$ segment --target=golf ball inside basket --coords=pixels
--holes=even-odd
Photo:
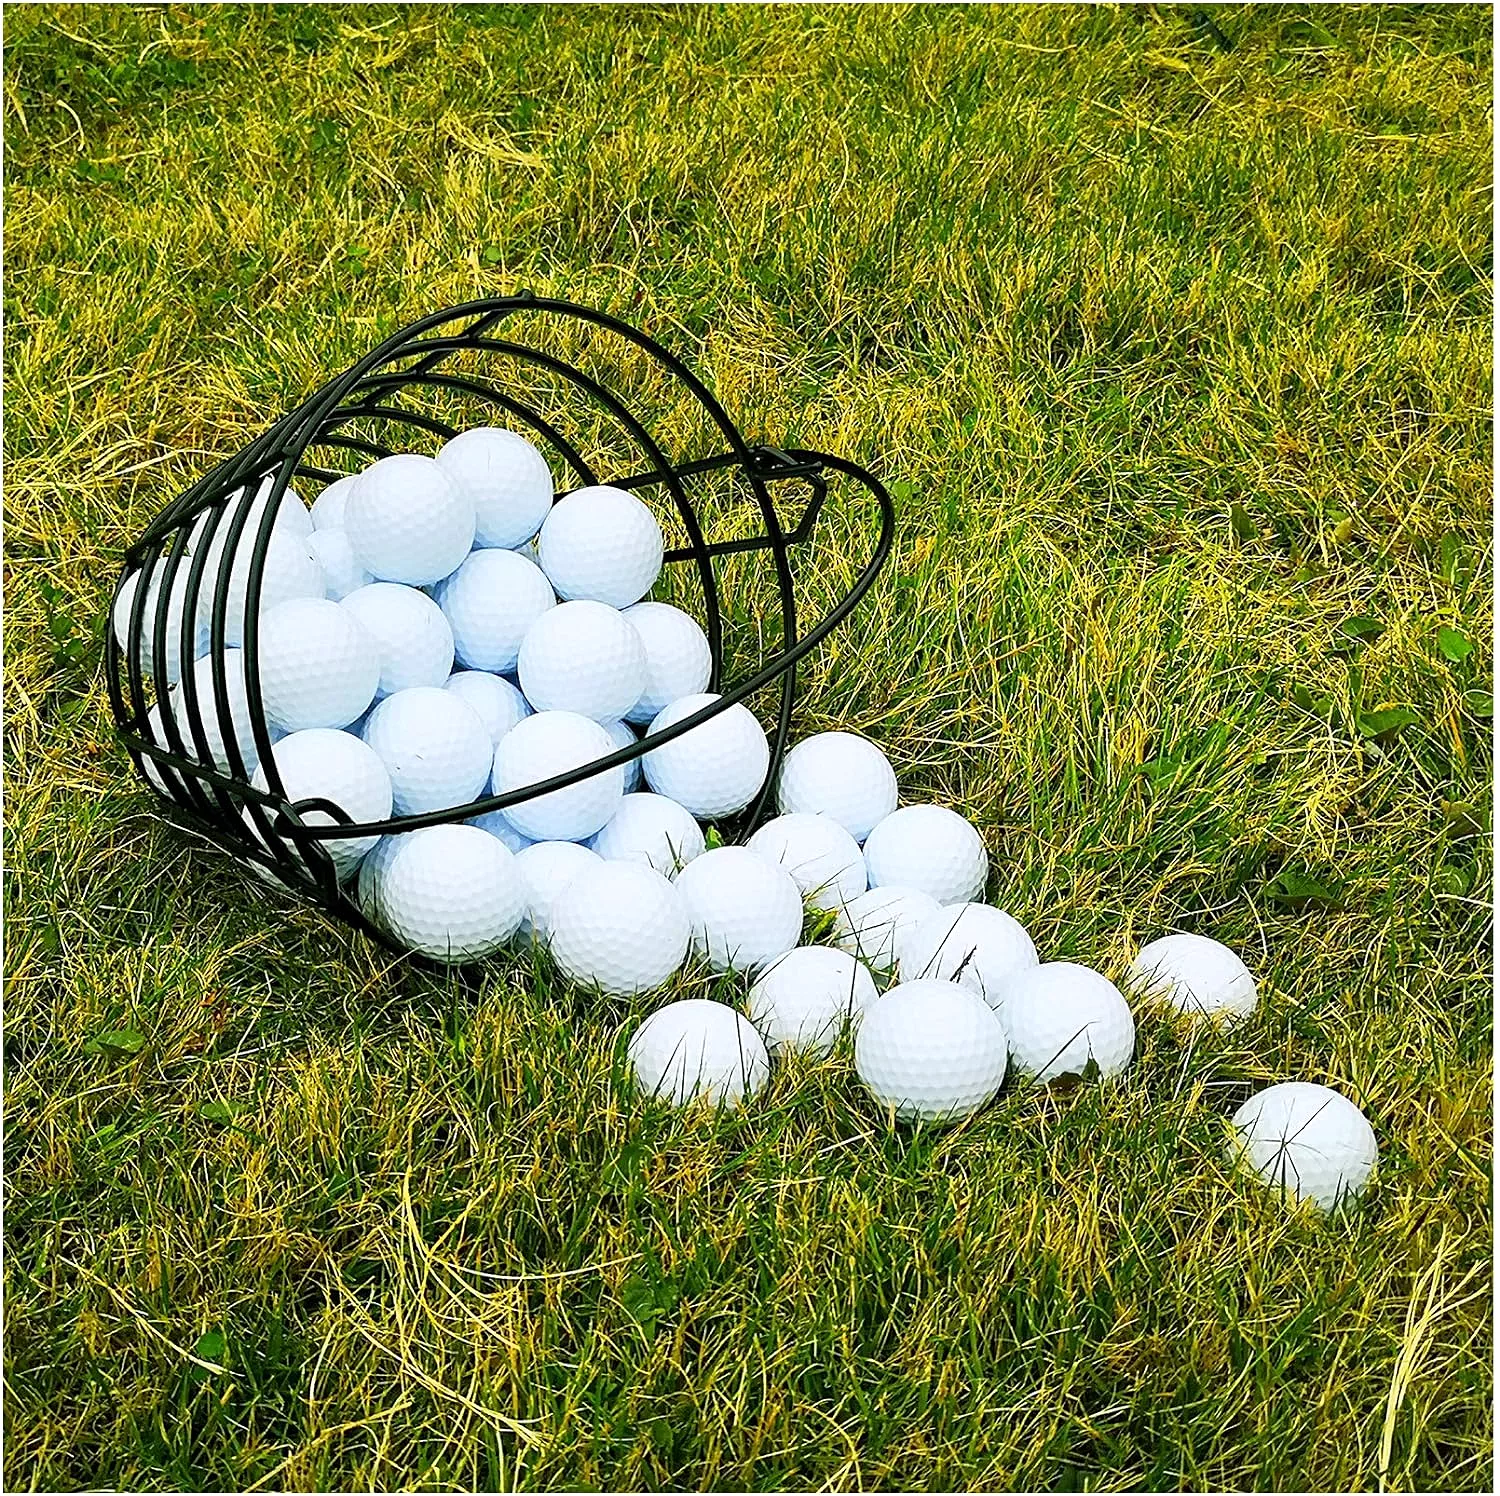
[[[464,805],[481,795],[489,780],[494,750],[490,736],[476,712],[458,696],[440,687],[413,687],[388,696],[373,709],[363,731],[364,741],[377,752],[390,775],[396,814],[409,815]]]
[[[378,883],[380,907],[389,931],[409,949],[440,961],[457,962],[484,955],[501,947],[513,935],[524,913],[524,894],[512,853],[495,838],[467,825],[439,825],[402,834],[400,846],[383,870]]]
[[[600,722],[609,735],[615,749],[632,746],[639,741],[637,734],[625,720],[611,719]],[[625,790],[628,795],[638,791],[644,780],[641,759],[641,755],[621,765],[625,776]]]
[[[350,474],[335,480],[326,487],[312,505],[310,516],[314,532],[343,530],[345,509],[349,496],[358,480],[358,474]]]
[[[645,753],[643,763],[646,780],[653,790],[679,802],[695,817],[706,818],[732,814],[745,808],[760,790],[769,766],[769,747],[764,730],[749,709],[737,702],[672,741]],[[715,693],[703,693],[680,699],[662,710],[652,722],[646,737],[658,733],[720,699]]]
[[[837,947],[859,957],[877,970],[886,970],[896,965],[902,953],[905,941],[926,918],[938,912],[940,906],[931,896],[918,890],[896,887],[869,889],[837,910],[831,939]]]
[[[761,1090],[769,1077],[770,1061],[763,1040],[746,1018],[726,1005],[704,999],[686,999],[660,1008],[643,1022],[629,1041],[628,1054],[637,1084],[643,1092],[680,1106],[704,1096],[721,1106],[737,1106]]]
[[[438,452],[436,461],[475,507],[476,526],[473,544],[477,547],[512,549],[526,542],[538,532],[552,505],[554,492],[551,472],[542,453],[524,436],[504,428],[480,427],[467,430],[450,439]]]
[[[907,934],[900,950],[900,974],[903,981],[930,978],[955,982],[981,995],[993,1009],[1001,1005],[1003,988],[1016,972],[1038,965],[1037,949],[1025,928],[1005,911],[976,903],[942,906]]]
[[[319,529],[306,539],[307,547],[322,569],[327,597],[339,602],[350,593],[375,581],[373,574],[363,568],[355,557],[346,533],[340,529]]]
[[[516,852],[515,865],[522,881],[526,904],[525,913],[517,932],[518,939],[545,945],[550,937],[552,909],[559,894],[582,871],[599,863],[598,854],[575,842],[543,841],[529,844]]]
[[[182,663],[181,652],[183,619],[186,612],[187,583],[191,557],[184,554],[173,579],[167,611],[164,664],[167,683],[174,684],[180,679]],[[156,627],[166,562],[158,559],[152,570],[141,617],[139,636],[140,670],[145,681],[151,681],[155,656]],[[117,645],[128,654],[130,617],[142,572],[137,570],[124,579],[112,609],[112,619]],[[195,660],[209,649],[209,632],[205,616],[200,609],[191,650]],[[201,584],[205,588],[210,584],[206,576]]]
[[[443,686],[455,659],[451,626],[434,600],[415,588],[381,581],[352,592],[338,604],[353,614],[375,641],[381,668],[377,700],[413,686]]]
[[[1372,1128],[1360,1108],[1331,1088],[1307,1082],[1286,1082],[1263,1090],[1246,1101],[1233,1116],[1236,1156],[1266,1182],[1326,1210],[1359,1193],[1366,1187],[1377,1163],[1378,1147]]]
[[[821,909],[839,909],[866,891],[866,866],[858,844],[840,824],[826,815],[794,813],[776,817],[757,830],[746,843],[750,850],[786,868],[809,905]]]
[[[464,824],[475,826],[496,837],[515,854],[538,843],[516,830],[501,810],[494,810],[466,819]]]
[[[599,759],[614,749],[608,734],[600,724],[577,713],[544,710],[525,718],[501,739],[495,751],[491,792],[498,795],[518,790]],[[619,766],[585,777],[579,783],[524,800],[505,808],[506,817],[519,831],[535,840],[581,840],[595,834],[615,812],[623,796],[624,772]]]
[[[308,536],[297,533],[293,526],[274,524],[264,559],[259,596],[259,612],[263,613],[291,598],[326,598],[327,585],[322,569],[311,550]],[[250,570],[257,537],[258,516],[250,516],[235,545],[226,589],[222,589],[225,600],[224,645],[235,648],[242,644],[247,611]],[[212,621],[220,589],[220,575],[233,513],[232,508],[218,516],[201,580],[197,606],[199,627],[211,636]]]
[[[707,851],[689,863],[678,875],[675,883],[684,901],[691,925],[694,949],[717,970],[755,971],[796,946],[802,931],[803,908],[799,890],[787,872],[744,847],[722,847]]]
[[[645,863],[599,861],[573,877],[555,898],[550,911],[550,949],[560,969],[574,981],[613,995],[627,996],[653,990],[667,981],[681,967],[690,943],[689,920],[678,891],[668,879]]]
[[[501,676],[480,670],[466,670],[453,673],[444,684],[444,688],[464,701],[480,716],[494,744],[521,719],[531,714],[531,708],[518,688]]]
[[[253,773],[258,757],[245,675],[243,651],[227,648],[223,653],[225,692],[220,696],[214,681],[214,657],[207,654],[195,662],[192,674],[196,716],[202,726],[212,762],[223,773],[235,772],[220,721],[220,705],[228,705],[230,720],[230,739],[237,746],[245,772]],[[189,756],[202,760],[192,728],[184,681],[170,691],[171,708]],[[280,735],[278,729],[270,727],[270,735],[273,741]]]
[[[632,493],[607,485],[578,489],[554,503],[542,525],[538,539],[539,562],[561,599],[591,599],[623,609],[641,599],[655,582],[662,566],[663,535],[651,511]]]
[[[557,603],[552,587],[538,567],[514,550],[474,550],[452,575],[436,586],[434,596],[453,630],[456,660],[472,669],[503,673],[514,672],[523,640],[533,624]]]
[[[430,585],[448,576],[464,561],[474,541],[476,518],[475,505],[434,459],[416,454],[397,454],[381,459],[361,473],[344,506],[344,527],[358,562],[379,580],[418,586]]]
[[[874,826],[865,842],[864,850],[871,887],[894,885],[922,889],[943,904],[964,903],[981,898],[989,867],[982,839],[970,823],[948,807],[924,803],[895,810]]]
[[[754,982],[747,997],[747,1013],[773,1052],[782,1046],[818,1057],[830,1052],[846,1022],[859,1017],[878,997],[869,969],[845,952],[826,946],[799,946],[773,962]]]
[[[859,1075],[878,1103],[903,1119],[951,1123],[980,1109],[999,1091],[1007,1070],[1007,1036],[997,1016],[978,995],[949,982],[921,980],[897,985],[863,1011],[856,1040],[855,1063]]]
[[[651,793],[627,793],[604,827],[591,839],[590,846],[605,860],[643,862],[671,878],[706,849],[704,834],[697,822],[682,806],[664,796]]]
[[[1258,1002],[1255,980],[1244,963],[1230,948],[1206,936],[1176,932],[1143,946],[1128,971],[1123,985],[1141,998],[1161,999],[1179,1012],[1210,1018],[1229,1025],[1249,1017]]]
[[[518,676],[521,689],[536,710],[574,711],[598,721],[619,720],[635,704],[645,683],[645,657],[639,636],[618,610],[597,601],[567,601],[540,614],[527,630],[519,651]],[[514,558],[525,566],[524,558]]]
[[[861,844],[875,825],[897,807],[896,775],[884,753],[869,740],[848,732],[827,732],[814,735],[793,746],[784,757],[777,788],[777,804],[782,813],[825,813],[840,823]]]
[[[626,609],[624,615],[641,638],[646,660],[646,682],[640,697],[626,718],[639,726],[650,722],[663,708],[684,697],[704,692],[711,678],[712,662],[708,639],[695,620],[675,606],[647,600]]]
[[[1074,962],[1052,962],[1015,970],[1004,984],[998,1014],[1009,1038],[1011,1055],[1017,1069],[1042,1085],[1064,1077],[1085,1077],[1094,1066],[1100,1078],[1109,1078],[1125,1070],[1134,1051],[1135,1027],[1129,1007],[1118,989],[1098,972]]]
[[[341,728],[354,721],[372,704],[380,678],[380,657],[375,641],[352,613],[329,599],[289,599],[266,612],[259,622],[258,652],[261,700],[269,721],[289,732],[316,727]]]

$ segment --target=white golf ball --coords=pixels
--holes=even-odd
[[[637,1084],[643,1093],[680,1106],[704,1096],[717,1105],[734,1107],[758,1093],[769,1079],[770,1061],[763,1041],[749,1021],[729,1006],[704,999],[688,999],[666,1005],[648,1017],[632,1036],[627,1050]]]
[[[560,598],[569,600],[590,599],[622,609],[640,600],[651,589],[661,569],[664,545],[661,529],[646,505],[628,491],[605,485],[579,489],[556,501],[542,524],[538,540],[539,561]]]
[[[897,807],[896,775],[884,753],[869,740],[848,732],[823,732],[805,739],[793,746],[783,758],[777,789],[777,808],[784,813],[824,813],[840,823],[858,842],[862,843],[875,825]]]
[[[525,788],[573,768],[592,763],[614,748],[604,728],[589,718],[572,712],[544,711],[525,718],[501,739],[495,750],[491,793],[501,794]],[[597,832],[617,809],[624,792],[624,772],[618,766],[584,778],[579,783],[518,802],[504,810],[507,819],[524,834],[536,840],[581,840]]]
[[[559,841],[543,841],[528,844],[516,852],[516,868],[521,878],[526,897],[526,911],[517,933],[518,940],[544,944],[550,939],[552,910],[557,897],[579,872],[600,862],[598,854],[575,842]]]
[[[555,607],[556,599],[551,586],[539,568],[518,553],[508,550],[476,550],[435,589],[434,596],[453,629],[456,659],[469,668],[499,673],[514,672],[523,639],[536,620]]]
[[[459,433],[440,449],[435,460],[475,506],[476,526],[473,544],[477,547],[513,549],[535,536],[552,506],[554,490],[551,472],[543,454],[526,437],[505,428],[479,427]]]
[[[550,950],[560,970],[574,981],[611,995],[628,996],[653,990],[664,984],[681,966],[690,944],[689,920],[678,891],[666,877],[643,863],[602,861],[579,872],[556,897],[550,909]]]
[[[314,533],[322,531],[336,531],[344,529],[345,506],[358,480],[359,474],[350,474],[333,481],[322,491],[312,505],[310,515]]]
[[[638,634],[617,609],[591,600],[565,602],[541,614],[528,628],[519,650],[518,677],[521,689],[536,710],[574,711],[598,721],[621,719],[638,698],[645,681],[645,658]]]
[[[294,523],[274,525],[265,556],[259,592],[259,614],[263,614],[280,603],[295,598],[326,598],[327,586],[321,567],[310,547],[310,537],[298,532]],[[234,547],[225,596],[225,646],[237,647],[242,644],[248,605],[249,576],[257,537],[257,516],[251,514]],[[211,630],[227,543],[232,510],[218,515],[208,552],[198,598],[198,625],[207,632]]]
[[[743,847],[722,847],[707,851],[687,864],[675,879],[691,923],[694,949],[716,970],[755,971],[797,946],[802,931],[803,908],[798,888],[786,871]]]
[[[673,605],[652,601],[636,603],[623,612],[641,639],[646,659],[646,681],[639,699],[625,718],[636,725],[648,724],[663,708],[682,698],[705,692],[711,676],[712,658],[706,634],[693,618]]]
[[[1118,989],[1100,973],[1074,962],[1053,962],[1015,969],[1003,984],[1001,1000],[997,1012],[1009,1038],[1011,1056],[1018,1070],[1040,1085],[1065,1077],[1087,1077],[1094,1066],[1100,1079],[1122,1073],[1133,1055],[1136,1028],[1128,1005]]]
[[[518,688],[501,676],[481,670],[466,670],[453,673],[444,684],[444,688],[458,697],[474,709],[484,723],[494,745],[500,738],[523,718],[531,714],[531,708]]]
[[[877,970],[887,970],[897,965],[906,941],[925,919],[937,912],[940,907],[935,899],[919,890],[896,887],[869,889],[835,911],[832,939],[835,946],[857,956]]]
[[[475,826],[496,837],[514,853],[518,853],[537,843],[517,830],[509,821],[503,811],[495,810],[466,819],[465,824]]]
[[[954,1122],[980,1109],[1000,1090],[1007,1070],[1007,1036],[997,1016],[978,995],[948,982],[921,980],[895,986],[864,1011],[855,1042],[856,1071],[879,1104],[907,1121]]]
[[[944,904],[966,903],[981,898],[988,873],[988,858],[980,835],[963,817],[943,806],[922,803],[895,810],[871,829],[863,847],[871,887],[890,885],[919,888]]]
[[[590,841],[590,846],[605,860],[643,862],[671,878],[705,850],[705,837],[696,820],[681,806],[666,797],[652,793],[627,793],[607,823]]]
[[[764,730],[748,708],[737,702],[674,740],[644,754],[643,765],[646,780],[653,790],[677,801],[696,817],[708,818],[732,814],[745,808],[762,788],[769,765],[769,747]],[[649,725],[648,738],[720,699],[716,693],[701,693],[680,699],[663,709]]]
[[[310,552],[320,565],[324,577],[326,597],[339,602],[353,591],[374,582],[374,576],[362,567],[354,554],[346,533],[340,529],[318,529],[305,541]]]
[[[640,740],[634,730],[623,719],[613,719],[600,722],[611,738],[614,750],[633,745]],[[621,766],[625,774],[624,784],[627,795],[637,792],[643,782],[642,755]]]
[[[490,737],[477,713],[459,697],[440,687],[412,687],[387,697],[372,710],[363,732],[364,741],[378,754],[391,779],[396,814],[409,815],[466,805],[482,794],[489,780],[494,750]]]
[[[290,598],[264,614],[259,624],[257,653],[262,704],[269,721],[289,732],[318,727],[341,728],[356,720],[371,704],[380,680],[380,658],[375,641],[353,614],[329,599]]]
[[[172,800],[182,802],[183,796],[178,787],[182,776],[180,771],[170,765],[161,765],[150,755],[142,752],[140,756],[143,773],[150,784],[160,793]],[[157,746],[168,751],[176,751],[164,727],[161,703],[152,706],[147,714],[144,737]],[[185,744],[190,750],[192,746],[190,739]]]
[[[774,961],[755,981],[748,994],[746,1011],[772,1052],[784,1047],[818,1057],[830,1052],[847,1022],[857,1019],[878,997],[869,969],[845,952],[825,946],[799,946]]]
[[[354,615],[374,639],[379,653],[381,670],[376,700],[414,686],[443,686],[452,670],[454,651],[451,627],[434,600],[412,587],[380,581],[349,594],[339,605]]]
[[[180,679],[182,667],[181,649],[191,555],[184,554],[173,578],[166,615],[166,632],[164,662],[167,683],[172,686]],[[153,677],[157,625],[166,561],[159,557],[152,570],[141,617],[139,633],[139,661],[143,680],[149,683]],[[128,659],[130,648],[129,625],[135,597],[143,573],[138,570],[126,577],[117,594],[112,610],[112,620],[116,641]],[[193,632],[192,653],[194,660],[202,656],[209,650],[209,631],[200,611]],[[203,586],[208,588],[209,580],[205,576]]]
[[[1225,945],[1206,936],[1175,932],[1143,946],[1125,975],[1123,986],[1141,999],[1160,999],[1181,1013],[1207,1017],[1229,1026],[1251,1016],[1258,1002],[1255,980],[1243,961]]]
[[[1362,1192],[1372,1176],[1378,1157],[1378,1145],[1370,1124],[1359,1107],[1329,1087],[1307,1082],[1290,1082],[1273,1085],[1248,1099],[1234,1115],[1235,1156],[1267,1183],[1326,1210]]]
[[[361,473],[344,506],[344,527],[359,563],[379,580],[417,586],[430,585],[448,576],[463,562],[473,544],[476,521],[475,505],[434,459],[415,454],[397,454],[379,460]]]
[[[216,688],[214,678],[214,656],[205,655],[195,662],[192,677],[196,693],[196,715],[203,728],[212,763],[221,773],[234,773],[227,741],[232,741],[238,749],[246,773],[253,774],[258,758],[245,674],[243,651],[229,648],[224,653],[225,692],[221,695]],[[189,756],[198,759],[202,758],[191,726],[185,684],[181,682],[171,690],[169,701]],[[230,738],[226,740],[220,717],[220,705],[227,705],[230,718]],[[281,734],[278,728],[268,725],[273,743]]]
[[[1006,912],[976,902],[943,906],[928,916],[903,938],[899,955],[900,978],[903,982],[927,978],[954,982],[980,994],[993,1009],[1001,1006],[1003,990],[1015,973],[1038,965],[1036,946],[1023,926]]]
[[[807,902],[816,909],[840,909],[866,890],[866,865],[857,842],[839,823],[825,815],[794,813],[773,818],[753,834],[746,844],[750,850],[786,868]]]
[[[292,733],[272,746],[272,755],[289,803],[322,798],[339,807],[355,823],[364,824],[389,819],[393,805],[390,777],[375,751],[355,736],[337,729],[315,728]],[[378,839],[374,836],[326,839],[320,843],[331,859],[340,878],[347,878]],[[310,810],[301,817],[306,825],[336,825],[337,818],[323,810]],[[264,792],[270,788],[265,763],[257,766],[252,779],[253,787]],[[297,843],[289,834],[282,839],[292,857],[297,855]],[[246,819],[258,841],[262,837],[247,808]],[[275,812],[267,811],[273,825]]]
[[[512,853],[496,839],[471,826],[439,825],[407,833],[378,880],[380,906],[390,932],[409,949],[439,961],[454,963],[481,956],[502,947],[513,935],[524,913],[524,894]]]

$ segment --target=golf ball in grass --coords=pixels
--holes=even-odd
[[[219,693],[214,678],[215,657],[207,654],[195,662],[191,677],[196,695],[193,712],[188,709],[185,682],[179,682],[172,690],[168,701],[190,758],[203,758],[191,725],[194,714],[202,726],[211,761],[222,774],[236,773],[227,743],[231,741],[237,748],[245,773],[253,773],[258,757],[245,674],[243,651],[227,648],[223,653],[225,692]],[[226,740],[220,717],[220,705],[228,706],[231,736]],[[268,724],[272,740],[283,734]]]
[[[638,700],[625,719],[638,725],[648,724],[664,707],[686,696],[701,694],[708,686],[712,671],[712,659],[707,637],[694,619],[673,605],[649,601],[636,604],[624,610],[624,616],[635,629],[644,647],[647,679]]]
[[[575,875],[552,901],[549,917],[551,954],[562,972],[576,982],[616,996],[629,996],[659,988],[677,971],[686,956],[690,940],[689,919],[677,889],[667,878],[646,864],[601,860]]]
[[[867,890],[865,863],[857,842],[839,823],[825,815],[794,813],[773,818],[752,835],[746,844],[750,850],[785,868],[808,903],[818,909],[838,909]]]
[[[257,654],[262,705],[269,720],[289,732],[318,727],[335,728],[347,726],[370,707],[380,680],[380,657],[375,641],[353,614],[329,599],[298,598],[285,601],[267,612],[259,622]]]
[[[1016,969],[1004,983],[998,1014],[1008,1036],[1011,1055],[1017,1070],[1041,1085],[1065,1078],[1112,1077],[1124,1071],[1134,1051],[1135,1027],[1129,1007],[1118,989],[1098,972],[1074,962],[1054,962]]]
[[[612,719],[601,723],[610,737],[615,750],[632,745],[640,740],[628,723],[620,719]],[[639,790],[644,778],[641,760],[642,755],[621,765],[625,776],[625,792],[631,794]]]
[[[836,910],[832,936],[834,945],[860,958],[877,970],[887,970],[896,966],[907,938],[928,917],[938,912],[940,906],[931,896],[918,890],[896,887],[885,887],[866,891]]]
[[[488,784],[495,749],[480,716],[458,696],[440,687],[412,687],[391,695],[374,707],[364,728],[363,739],[377,753],[390,775],[396,814],[410,815],[464,805],[478,797]]]
[[[444,688],[464,701],[478,714],[490,735],[493,746],[521,719],[531,714],[531,708],[518,688],[501,676],[483,670],[466,670],[453,673],[444,684]]]
[[[407,833],[379,878],[380,904],[388,930],[407,948],[436,960],[452,963],[484,955],[504,945],[516,931],[524,912],[524,894],[512,853],[495,838],[470,825],[439,825]]]
[[[514,671],[523,640],[534,623],[557,604],[553,589],[539,568],[514,550],[474,550],[453,574],[438,584],[433,595],[452,627],[456,659],[466,667],[498,673]]]
[[[210,639],[216,600],[222,592],[225,602],[223,643],[231,648],[242,645],[248,609],[248,590],[252,559],[257,540],[256,519],[248,520],[234,547],[227,586],[221,589],[220,577],[226,551],[232,510],[220,515],[208,551],[198,597],[198,623]],[[278,525],[273,528],[264,559],[259,596],[259,612],[263,614],[282,602],[295,598],[325,599],[327,588],[322,569],[311,550],[308,536],[298,533],[294,526]]]
[[[543,841],[528,844],[516,852],[516,869],[521,878],[526,902],[525,914],[517,931],[517,939],[544,945],[550,938],[552,908],[559,894],[582,871],[599,863],[598,854],[575,842]]]
[[[897,985],[869,1006],[861,1017],[855,1048],[856,1070],[878,1104],[905,1121],[954,1122],[980,1109],[999,1091],[1007,1072],[1007,1036],[997,1015],[977,994],[951,983],[927,979]]]
[[[340,529],[319,529],[307,538],[306,543],[310,552],[320,565],[324,579],[326,596],[335,601],[340,601],[358,588],[368,585],[375,580],[373,574],[363,568],[355,557],[346,533]]]
[[[829,1053],[849,1019],[857,1019],[878,997],[869,969],[845,952],[825,946],[799,946],[777,959],[754,981],[747,998],[747,1013],[772,1052],[784,1047],[817,1057]]]
[[[627,793],[610,819],[590,841],[590,845],[604,860],[644,862],[671,878],[706,849],[703,831],[691,814],[673,800],[653,793]]]
[[[482,548],[514,549],[536,534],[552,506],[554,492],[552,476],[544,455],[524,436],[504,428],[480,427],[467,430],[450,439],[438,452],[436,462],[475,506],[476,524],[473,545]]]
[[[318,728],[294,732],[272,745],[272,757],[289,803],[322,798],[341,808],[354,823],[369,823],[389,819],[393,805],[390,775],[374,750],[352,734],[335,729]],[[340,878],[347,878],[378,839],[373,836],[326,839],[320,843],[331,859]],[[327,811],[312,809],[301,816],[304,824],[322,826],[338,823]],[[256,767],[252,780],[253,787],[265,793],[270,787],[265,763]],[[245,818],[257,840],[261,839],[260,831],[247,808]],[[291,856],[298,856],[296,844],[289,836],[283,838]]]
[[[988,873],[988,859],[981,837],[970,823],[951,809],[931,803],[896,809],[873,828],[865,842],[864,853],[871,887],[891,885],[921,889],[943,904],[965,903],[981,898]]]
[[[450,624],[432,598],[412,587],[379,581],[347,595],[339,605],[349,611],[373,637],[381,661],[377,700],[414,686],[443,686],[451,671],[455,652]]]
[[[645,682],[645,655],[638,635],[618,610],[597,601],[567,601],[540,614],[527,630],[519,651],[518,677],[522,691],[536,710],[573,711],[602,722],[621,719],[637,700]]]
[[[701,1097],[721,1106],[736,1107],[760,1091],[770,1076],[770,1062],[763,1040],[748,1020],[729,1006],[704,999],[688,999],[665,1005],[645,1019],[631,1038],[627,1052],[638,1087],[646,1094],[680,1106]]]
[[[1360,1108],[1331,1088],[1307,1082],[1286,1082],[1263,1090],[1246,1101],[1233,1116],[1235,1158],[1268,1184],[1326,1210],[1364,1191],[1377,1164],[1378,1146],[1372,1128]]]
[[[783,761],[777,787],[777,806],[782,813],[822,813],[834,818],[861,844],[875,825],[897,807],[896,775],[884,753],[869,740],[848,732],[827,732],[814,735],[791,747]]]
[[[1181,1013],[1206,1017],[1229,1026],[1250,1017],[1257,1004],[1257,988],[1253,977],[1241,959],[1226,946],[1209,937],[1176,932],[1143,946],[1125,975],[1124,986],[1141,999],[1160,999]]]
[[[517,830],[509,821],[502,810],[493,810],[467,819],[465,823],[479,828],[496,837],[514,853],[518,853],[537,843]]]
[[[191,557],[184,554],[173,578],[166,614],[166,635],[163,662],[168,685],[175,684],[181,677],[183,620],[186,615],[187,582]],[[156,629],[166,562],[158,559],[152,569],[141,617],[139,635],[139,663],[143,680],[150,681],[153,677],[157,633]],[[138,570],[126,577],[116,596],[111,615],[117,645],[129,657],[131,613],[143,573]],[[210,643],[208,626],[200,611],[195,625],[191,651],[194,659],[206,654]],[[202,586],[209,586],[206,576]]]
[[[903,982],[925,978],[952,981],[980,994],[992,1008],[1000,1007],[1004,987],[1017,972],[1038,965],[1037,949],[1025,928],[1005,911],[975,903],[943,906],[916,925],[904,938],[900,954],[900,975]]]
[[[523,719],[502,738],[495,751],[491,791],[498,795],[545,781],[567,770],[589,764],[613,750],[607,731],[594,720],[572,712],[542,711]],[[535,840],[581,840],[596,833],[613,815],[623,797],[624,772],[619,766],[585,777],[581,782],[518,802],[504,810],[508,820],[524,834]]]
[[[350,494],[358,481],[358,474],[350,474],[333,481],[320,494],[311,507],[310,517],[314,532],[340,531],[344,529],[345,508]]]
[[[379,580],[417,586],[431,585],[448,576],[466,559],[475,538],[476,506],[434,459],[416,454],[398,454],[379,460],[360,474],[344,506],[344,527],[359,563]]]
[[[651,589],[661,569],[664,547],[661,529],[646,505],[628,491],[606,485],[578,489],[555,502],[542,524],[538,538],[539,562],[561,599],[591,599],[621,609],[637,602]]]
[[[756,971],[798,945],[803,926],[803,906],[797,886],[783,868],[768,862],[745,847],[722,847],[703,852],[677,875],[676,886],[682,896],[691,925],[694,950],[716,970]]]
[[[673,740],[644,754],[643,765],[646,781],[654,791],[677,801],[696,817],[707,818],[732,814],[745,808],[762,788],[769,765],[769,747],[764,730],[749,709],[738,702]],[[717,693],[703,693],[680,699],[662,710],[653,720],[647,732],[647,739],[719,700]]]

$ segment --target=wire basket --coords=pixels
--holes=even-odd
[[[751,830],[765,816],[789,734],[799,662],[845,620],[871,585],[891,548],[895,518],[891,497],[874,475],[846,459],[796,447],[748,444],[705,384],[658,342],[613,316],[564,301],[523,294],[473,301],[430,315],[390,337],[182,494],[127,551],[106,634],[106,672],[116,728],[140,773],[183,823],[241,861],[394,949],[401,949],[365,914],[325,843],[408,831],[501,810],[633,760],[759,692],[775,699],[767,778],[728,834]],[[698,616],[709,641],[715,702],[652,736],[538,783],[453,808],[359,823],[326,798],[288,801],[272,750],[276,735],[262,707],[257,647],[263,583],[282,498],[295,479],[303,495],[397,451],[423,451],[481,423],[519,430],[546,453],[560,491],[608,482],[648,501],[669,540],[659,587]],[[842,511],[840,546],[867,543],[869,553],[813,627],[799,625],[795,560],[824,514]],[[771,606],[725,610],[724,593],[758,584]],[[864,523],[850,509],[850,497],[871,513]]]

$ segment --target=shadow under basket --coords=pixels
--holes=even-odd
[[[525,294],[474,301],[429,316],[393,335],[181,495],[127,552],[106,632],[106,672],[116,727],[138,770],[183,823],[239,860],[389,947],[402,950],[364,911],[324,844],[462,821],[568,786],[683,734],[728,707],[763,693],[762,716],[773,716],[767,777],[747,809],[721,830],[734,841],[764,819],[788,738],[799,662],[845,620],[871,585],[891,548],[895,519],[891,498],[878,480],[852,461],[801,448],[747,443],[710,390],[657,341],[610,315],[564,301]],[[666,538],[663,574],[653,592],[697,615],[710,643],[714,703],[655,735],[536,784],[449,809],[358,824],[328,799],[287,800],[271,749],[277,736],[262,710],[257,652],[258,618],[281,498],[295,481],[302,498],[394,451],[433,451],[460,431],[481,424],[524,433],[549,459],[558,493],[603,482],[634,492],[652,507]],[[808,573],[814,531],[826,540],[827,576]],[[813,626],[799,625],[798,591],[821,599]]]

